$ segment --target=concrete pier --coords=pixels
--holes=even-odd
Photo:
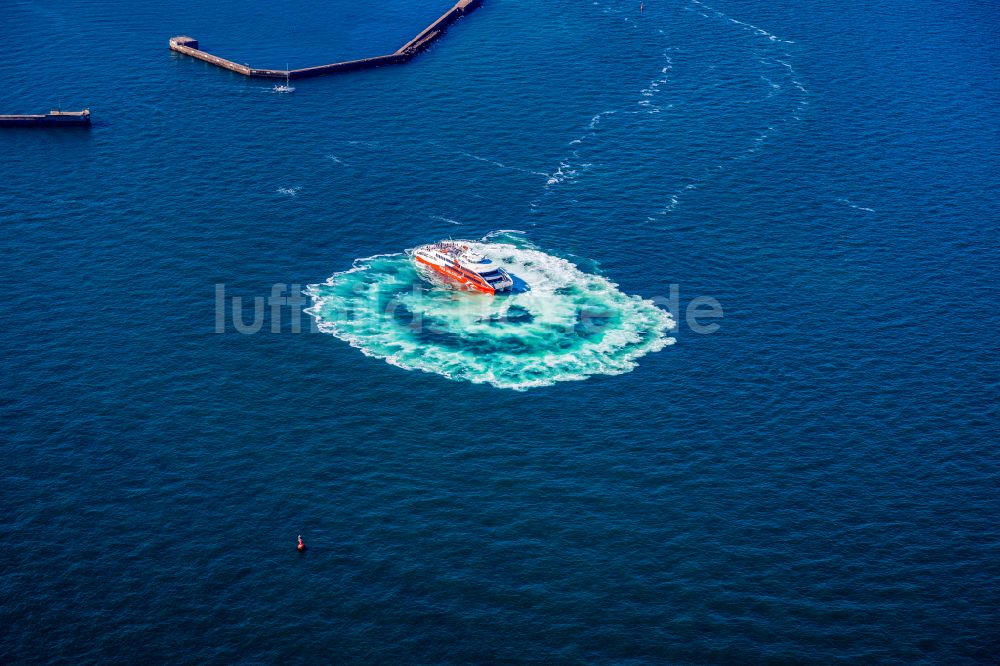
[[[51,127],[55,126],[66,127],[90,127],[91,121],[89,108],[77,112],[53,110],[46,114],[0,115],[0,126],[15,126],[22,127],[38,126]]]
[[[334,63],[292,70],[264,69],[253,68],[247,64],[241,64],[206,52],[200,49],[198,40],[188,36],[174,36],[169,41],[170,50],[199,59],[219,67],[253,78],[285,78],[296,79],[338,73],[357,71],[406,62],[425,49],[443,34],[448,27],[480,5],[483,0],[460,0],[453,7],[394,53],[355,60]]]

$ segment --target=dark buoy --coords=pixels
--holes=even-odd
[[[305,550],[307,548],[306,547],[300,534],[298,537],[297,550],[301,552]]]

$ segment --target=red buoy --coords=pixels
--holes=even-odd
[[[306,547],[300,534],[298,537],[297,550],[300,551],[304,551]]]

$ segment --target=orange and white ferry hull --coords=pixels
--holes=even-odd
[[[440,265],[416,255],[415,257],[416,261],[428,267],[438,273],[452,280],[462,284],[472,289],[489,294],[496,294],[496,289],[467,275],[459,268],[454,268],[447,265]]]

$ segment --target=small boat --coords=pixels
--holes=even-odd
[[[278,84],[273,87],[273,91],[277,93],[291,93],[295,92],[295,88],[290,85],[290,75],[287,63],[286,64],[286,80],[284,84]]]
[[[420,266],[424,266],[470,289],[490,294],[510,290],[514,283],[509,274],[490,259],[471,250],[468,245],[458,241],[441,241],[437,243],[416,247],[411,254],[414,262]]]

